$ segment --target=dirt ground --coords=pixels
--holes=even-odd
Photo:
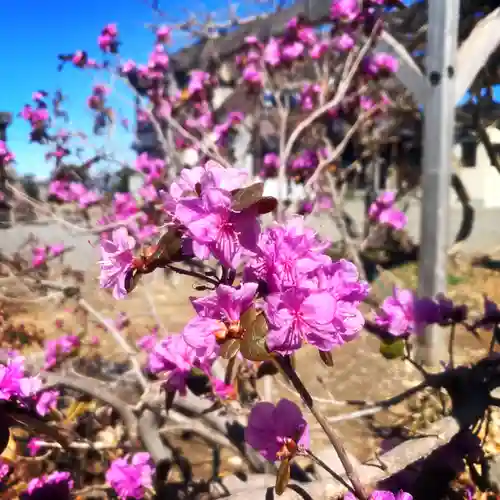
[[[321,363],[317,352],[306,347],[300,351],[297,364],[299,373],[312,394],[318,398],[317,404],[330,418],[359,409],[341,402],[349,399],[372,401],[384,399],[394,395],[420,381],[420,376],[412,366],[399,360],[386,360],[379,352],[379,340],[364,331],[358,339],[333,353],[334,367],[329,369]],[[156,275],[150,276],[124,301],[115,301],[107,291],[99,289],[96,278],[88,279],[84,286],[83,297],[107,318],[115,319],[119,312],[125,312],[131,321],[131,326],[124,332],[132,341],[147,333],[156,324],[155,313],[161,319],[162,327],[169,333],[179,332],[193,313],[187,297],[201,294],[193,289],[195,283],[191,278],[182,277],[176,282],[167,281],[158,271]],[[70,332],[76,333],[84,329],[91,335],[97,335],[107,356],[116,358],[121,356],[109,335],[92,320],[74,312],[75,304],[70,301],[62,305],[48,302],[28,306],[22,311],[19,304],[4,304],[7,310],[16,309],[15,318],[20,323],[33,323],[44,330],[47,338]],[[373,419],[355,419],[333,423],[335,428],[342,437],[348,451],[359,459],[364,460],[371,458],[380,447],[383,440],[392,436],[391,426],[408,420],[418,406],[416,400],[407,405],[380,414]],[[500,272],[474,268],[451,266],[449,273],[449,296],[457,302],[466,302],[474,311],[481,311],[484,293],[492,299],[500,303]],[[486,333],[478,340],[463,330],[458,332],[456,357],[459,362],[465,362],[484,355],[490,340]],[[415,266],[410,265],[391,273],[384,273],[374,286],[389,294],[394,283],[414,286],[416,279]],[[298,398],[283,381],[278,380],[272,383],[272,395],[274,399],[285,396],[298,402]],[[319,450],[326,444],[319,428],[311,421],[314,446]],[[59,330],[55,325],[56,320],[62,320],[64,326]],[[188,447],[193,453],[197,445],[192,441]],[[200,462],[204,460],[200,445]],[[152,312],[151,301],[156,312]]]

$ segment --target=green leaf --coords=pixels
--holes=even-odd
[[[448,274],[447,279],[447,281],[448,285],[453,286],[459,285],[459,284],[464,282],[465,280],[464,278],[456,275]]]
[[[405,344],[403,339],[396,339],[392,340],[383,340],[380,345],[380,353],[387,359],[393,359],[402,358],[405,353]]]

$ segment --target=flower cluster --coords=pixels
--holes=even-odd
[[[148,368],[151,373],[156,374],[161,374],[166,376],[165,386],[168,391],[173,392],[178,392],[182,395],[186,394],[188,379],[194,368],[198,368],[208,375],[215,357],[211,357],[204,355],[197,355],[195,349],[186,343],[183,336],[179,335],[172,335],[157,342],[153,338],[148,346],[143,340],[142,345],[148,352]]]
[[[72,182],[64,180],[53,180],[49,186],[49,195],[52,195],[56,199],[68,203],[78,203],[80,208],[87,208],[100,202],[102,198],[97,192],[88,189],[84,184],[77,182]]]
[[[24,365],[25,359],[13,352],[9,357],[8,363],[4,365],[0,365],[0,400],[12,400],[26,407],[33,407],[40,415],[44,416],[56,407],[59,395],[58,391],[42,391],[42,380],[37,376],[27,376]]]
[[[76,335],[66,334],[54,339],[48,340],[45,343],[45,363],[44,368],[47,370],[53,369],[64,358],[77,352],[81,344],[80,338]]]
[[[152,487],[152,482],[153,470],[150,457],[148,453],[135,453],[113,461],[106,473],[106,480],[110,486],[114,489],[117,495],[121,500],[125,500],[129,498],[139,499],[144,498],[145,492]]]
[[[103,52],[113,53],[113,54],[117,53],[119,44],[118,39],[118,30],[116,24],[112,23],[107,25],[102,29],[101,33],[98,37],[98,44],[100,48]]]
[[[165,168],[166,166],[164,160],[150,156],[148,153],[143,153],[138,156],[136,161],[135,168],[140,172],[145,175],[145,186],[152,187],[150,185],[153,181],[164,180],[163,178],[166,172]]]
[[[190,241],[194,255],[203,261],[213,255],[221,264],[230,268],[236,268],[241,262],[243,256],[251,254],[256,250],[260,227],[257,217],[258,213],[253,205],[243,208],[235,207],[233,203],[233,193],[242,187],[247,174],[235,169],[226,169],[210,160],[204,166],[182,171],[178,181],[172,183],[169,193],[164,195],[165,209],[174,223],[185,228],[185,235]]]
[[[28,487],[26,491],[28,498],[36,500],[37,499],[41,500],[47,498],[67,499],[71,498],[71,491],[74,487],[74,483],[69,472],[65,472],[55,471],[50,474],[33,479],[28,483]]]
[[[63,254],[65,250],[65,245],[62,243],[41,247],[34,247],[32,250],[32,267],[36,268],[41,266],[45,263],[48,258],[54,258],[59,256]]]
[[[413,496],[406,492],[401,491],[395,494],[389,491],[377,490],[371,493],[369,500],[413,500]],[[344,500],[357,500],[356,496],[351,493],[347,493],[344,497]]]
[[[4,141],[0,141],[0,166],[4,166],[13,161],[15,158],[14,154],[8,149],[6,144]]]
[[[389,191],[385,191],[375,200],[369,208],[369,217],[372,221],[394,228],[392,229],[403,230],[407,223],[407,217],[405,213],[400,210],[395,206],[396,196],[394,192]]]
[[[425,297],[419,298],[411,290],[394,287],[391,296],[385,298],[375,318],[376,323],[383,328],[390,334],[396,337],[418,333],[418,326],[437,324],[444,326],[464,321],[467,316],[467,307],[454,304],[452,300],[440,295],[433,299]],[[485,326],[491,323],[496,317],[493,311],[496,306],[485,298],[485,310],[484,319],[477,325]]]
[[[305,341],[321,350],[327,351],[354,338],[363,326],[365,320],[357,308],[368,292],[368,285],[360,280],[355,265],[345,260],[333,262],[324,252],[329,245],[318,241],[314,231],[305,227],[302,217],[296,217],[284,225],[274,226],[263,232],[259,242],[257,255],[248,265],[244,272],[247,278],[265,284],[268,294],[263,305],[270,327],[267,343],[270,349],[282,353],[288,353],[298,349]]]

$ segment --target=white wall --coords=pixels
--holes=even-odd
[[[482,144],[479,144],[477,150],[476,167],[464,167],[460,168],[459,175],[469,193],[472,200],[480,202],[486,208],[495,208],[500,207],[500,175],[491,164],[486,150]],[[500,143],[500,131],[495,127],[488,127],[486,130],[493,144]],[[454,152],[459,159],[462,153],[460,145],[454,145]],[[459,203],[454,193],[451,200],[454,205]]]

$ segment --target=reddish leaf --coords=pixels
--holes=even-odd
[[[259,215],[265,215],[265,214],[273,212],[276,208],[278,204],[278,202],[276,198],[268,196],[261,198],[256,204],[256,208]]]
[[[279,496],[283,494],[285,490],[288,485],[290,478],[290,460],[285,458],[281,463],[277,473],[276,479],[275,490],[277,495]]]
[[[264,189],[264,183],[256,183],[252,185],[242,189],[236,190],[232,192],[232,209],[236,211],[241,211],[254,205],[259,202],[262,197]]]
[[[241,317],[241,324],[244,331],[240,347],[240,351],[244,358],[251,361],[264,361],[272,359],[272,355],[267,348],[266,343],[266,339],[268,331],[268,325],[264,314],[256,311],[254,307],[252,307]]]
[[[222,345],[220,349],[220,355],[225,359],[230,359],[234,357],[240,349],[240,340],[238,339],[230,339],[225,341]]]

